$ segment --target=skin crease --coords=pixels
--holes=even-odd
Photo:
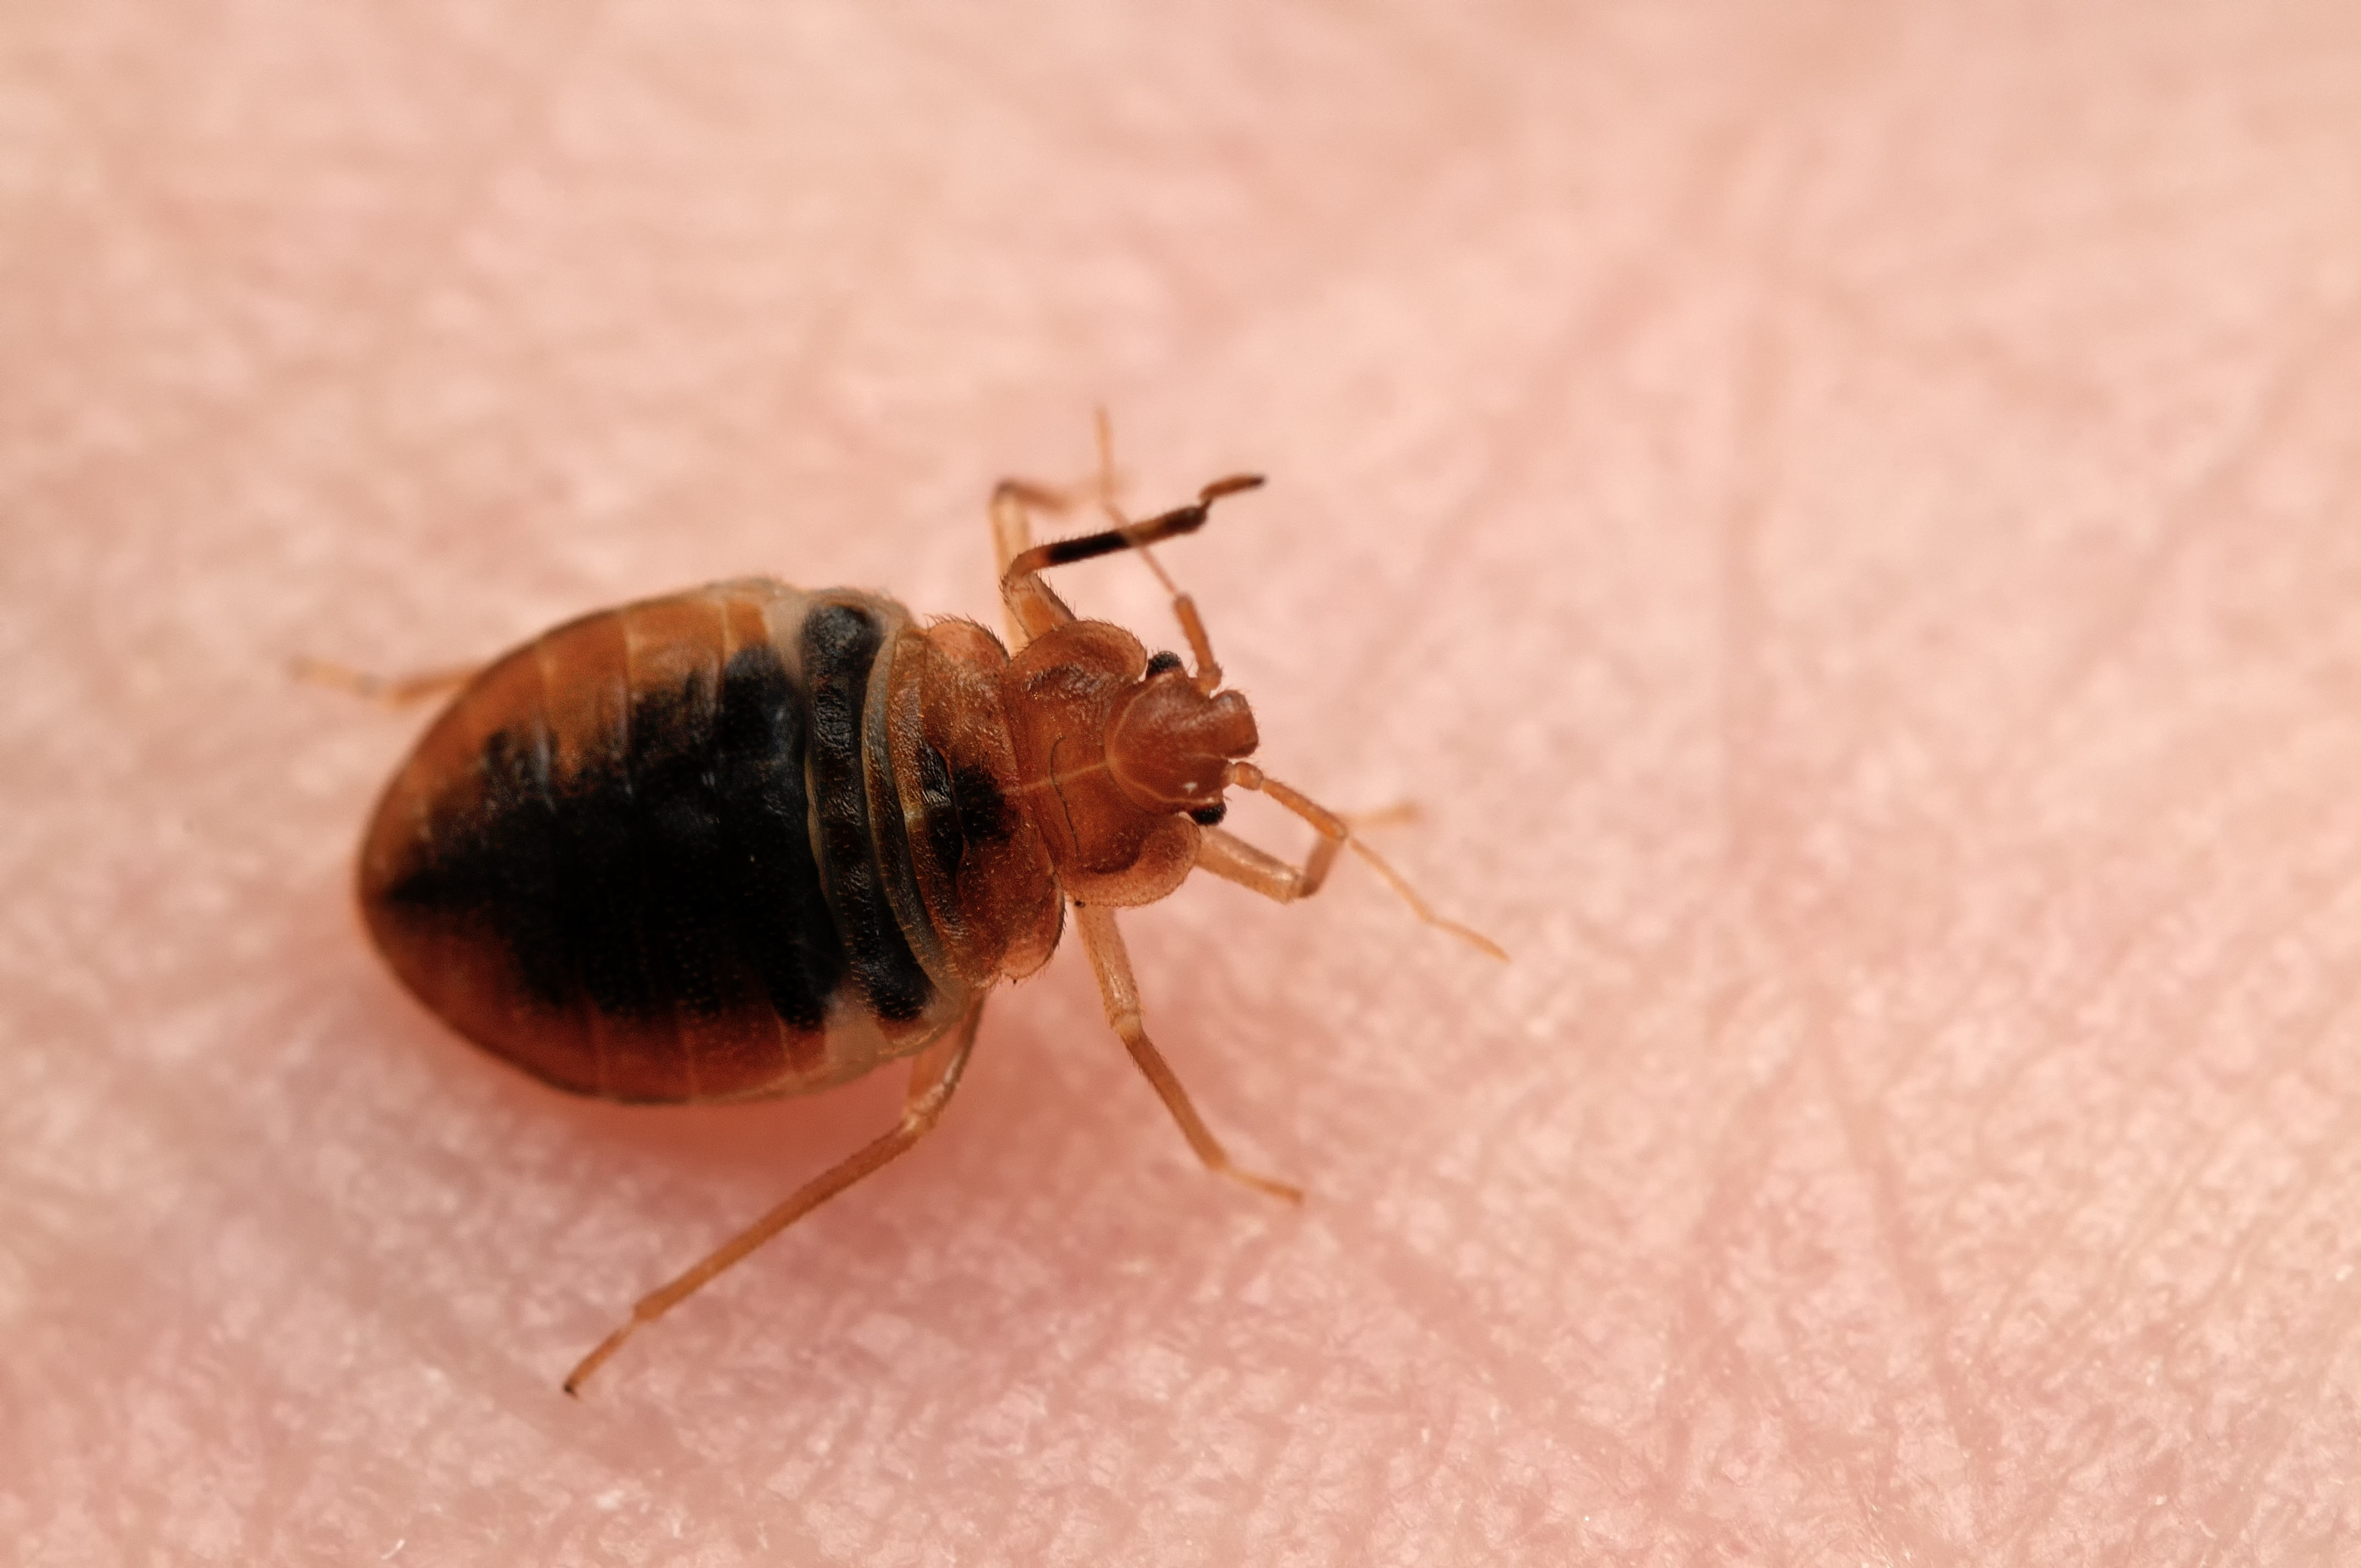
[[[1178,15],[818,5],[148,6],[102,0],[1,18],[1,728],[0,1555],[18,1562],[712,1563],[2334,1563],[2361,1553],[2350,1478],[2361,1447],[2360,528],[2356,528],[2361,21],[2349,6],[1195,7]],[[968,1081],[932,1139],[639,1338],[573,1403],[557,1380],[635,1299],[896,1114],[898,1070],[807,1102],[655,1113],[563,1098],[453,1041],[383,972],[349,910],[350,859],[374,795],[424,720],[289,683],[296,652],[398,671],[487,656],[574,612],[731,574],[886,588],[921,612],[993,613],[983,499],[1002,473],[1078,477],[1104,399],[1142,511],[1243,466],[1273,476],[1159,558],[1198,598],[1276,775],[1345,810],[1416,797],[1426,819],[1378,840],[1433,900],[1514,950],[1504,970],[1421,927],[1352,861],[1302,909],[1204,884],[1126,919],[1154,1034],[1235,1154],[1311,1189],[1300,1213],[1202,1174],[1104,1025],[1078,951],[994,1003]],[[1082,608],[1180,645],[1146,568],[1115,560],[1056,579]],[[1304,833],[1249,801],[1233,825],[1292,855]]]

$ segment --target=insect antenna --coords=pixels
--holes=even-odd
[[[1422,922],[1446,932],[1498,960],[1510,962],[1510,955],[1499,945],[1471,927],[1437,913],[1399,872],[1353,832],[1352,820],[1313,801],[1296,789],[1268,776],[1254,764],[1235,761],[1224,773],[1226,785],[1260,792],[1312,826],[1322,837],[1307,864],[1296,897],[1309,896],[1321,884],[1339,850],[1347,848],[1371,866]]]

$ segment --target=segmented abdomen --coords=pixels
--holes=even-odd
[[[961,1014],[972,992],[944,971],[928,929],[896,917],[895,898],[911,878],[902,811],[880,762],[885,665],[909,618],[890,600],[850,592],[814,596],[760,581],[728,584],[592,615],[553,630],[483,671],[436,722],[385,794],[363,849],[360,899],[373,935],[404,983],[466,1036],[560,1087],[611,1099],[685,1102],[790,1093],[846,1079],[925,1045]]]

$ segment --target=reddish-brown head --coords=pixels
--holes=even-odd
[[[1219,822],[1225,809],[1222,795],[1228,764],[1253,752],[1259,740],[1247,699],[1234,690],[1209,695],[1200,690],[1173,655],[1160,654],[1150,661],[1142,680],[1116,700],[1108,718],[1105,750],[1108,770],[1126,796],[1143,809],[1157,812],[1185,812],[1202,827]]]
[[[1195,861],[1201,828],[1218,819],[1227,770],[1257,742],[1255,724],[1243,696],[1202,694],[1169,653],[1151,658],[1135,637],[1109,623],[1075,620],[1045,632],[1012,659],[1002,677],[1003,704],[1017,773],[1014,797],[1036,825],[1065,893],[1081,901],[1120,906],[1152,902],[1177,887]]]

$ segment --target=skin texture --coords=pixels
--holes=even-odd
[[[1188,8],[664,5],[150,5],[96,0],[0,17],[0,1558],[32,1563],[2334,1563],[2361,1554],[2361,1021],[2360,768],[2361,13],[2335,5]],[[1242,1160],[1309,1187],[1300,1213],[1202,1173],[1107,1030],[1077,952],[993,1003],[965,1085],[931,1140],[632,1343],[575,1404],[556,1383],[632,1300],[895,1117],[899,1073],[801,1103],[660,1113],[566,1100],[459,1045],[397,990],[352,916],[350,858],[374,794],[423,721],[289,681],[298,652],[397,671],[484,657],[581,609],[738,573],[889,589],[921,612],[992,613],[983,499],[1001,474],[1079,477],[1104,400],[1142,511],[1246,466],[1274,479],[1164,552],[1256,708],[1270,772],[1345,810],[1416,797],[1427,819],[1379,840],[1433,898],[1516,952],[1505,970],[1420,927],[1353,861],[1301,909],[1202,884],[1125,920],[1156,1038]],[[1118,560],[1060,575],[1076,603],[1178,646],[1149,574]],[[1294,853],[1304,833],[1249,801],[1233,826]]]

